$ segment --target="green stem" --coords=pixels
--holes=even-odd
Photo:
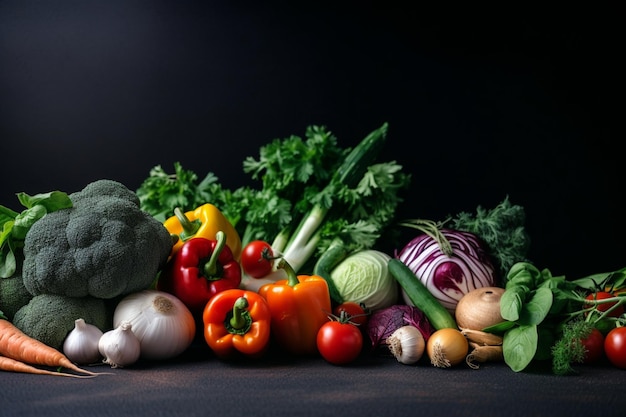
[[[218,260],[221,253],[226,245],[226,234],[222,231],[218,231],[216,234],[216,245],[214,249],[211,254],[209,261],[204,265],[204,273],[206,277],[215,277],[218,272]]]
[[[403,222],[399,223],[400,226],[411,227],[419,230],[434,239],[438,244],[442,252],[448,256],[452,256],[453,252],[451,245],[447,239],[443,234],[440,229],[440,224],[435,222],[431,220],[415,219],[410,219]]]
[[[281,258],[277,266],[277,269],[284,269],[287,275],[287,284],[292,287],[298,284],[299,282],[297,275],[295,271],[287,261],[283,258]]]
[[[184,241],[188,240],[196,234],[202,223],[198,220],[190,221],[183,211],[178,206],[174,210],[174,214],[178,219],[183,229],[183,230],[180,234],[180,238]]]
[[[229,332],[234,334],[238,334],[242,335],[248,332],[252,324],[252,320],[249,313],[247,309],[249,305],[248,301],[245,297],[241,296],[234,302],[233,307],[230,318],[228,318],[226,326]]]

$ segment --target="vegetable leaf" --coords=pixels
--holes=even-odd
[[[524,325],[538,325],[545,319],[552,305],[552,300],[553,298],[551,289],[546,288],[537,288],[531,295],[530,299],[526,300],[526,302],[522,304],[522,308],[519,315],[518,323]]]
[[[505,362],[513,371],[518,372],[526,368],[533,358],[537,349],[538,338],[537,325],[520,325],[508,330],[503,337],[503,354]]]
[[[516,286],[508,289],[502,294],[500,303],[501,311],[501,316],[506,320],[515,322],[519,319],[520,315],[526,295],[529,291],[527,287],[523,286]]]
[[[17,256],[24,257],[20,250],[24,245],[24,240],[32,225],[48,213],[54,211],[72,207],[72,202],[66,193],[58,191],[54,191],[47,193],[37,194],[32,196],[22,192],[17,194],[18,200],[26,209],[19,213],[12,210],[4,206],[0,206],[0,225],[2,228],[0,235],[0,278],[8,278],[14,275],[17,267]]]

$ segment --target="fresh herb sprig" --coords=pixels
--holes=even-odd
[[[507,195],[504,200],[491,210],[478,206],[475,213],[462,212],[448,218],[444,223],[453,229],[472,233],[479,237],[485,244],[491,257],[495,263],[500,276],[504,277],[515,263],[527,260],[527,256],[530,246],[530,237],[525,228],[525,212],[522,206],[512,204]]]

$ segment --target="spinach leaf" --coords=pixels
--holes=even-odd
[[[521,371],[527,367],[534,357],[537,349],[538,339],[537,325],[519,325],[509,330],[504,334],[503,341],[503,353],[504,359],[507,364],[513,371],[517,372]]]
[[[501,311],[501,316],[506,320],[514,322],[518,320],[527,294],[529,292],[529,288],[523,285],[518,286],[514,286],[507,288],[505,292],[503,293],[500,301]]]
[[[530,294],[532,294],[530,298],[523,303],[518,320],[518,323],[522,325],[538,325],[545,319],[549,312],[552,305],[553,295],[551,290],[547,288],[539,288]]]

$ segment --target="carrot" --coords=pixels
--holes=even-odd
[[[0,370],[4,371],[13,372],[20,372],[24,373],[44,375],[59,376],[79,378],[90,378],[96,375],[79,375],[67,373],[59,372],[55,372],[50,370],[40,369],[30,365],[4,356],[0,356]]]
[[[62,367],[76,372],[95,376],[100,374],[82,369],[70,361],[64,354],[40,341],[27,335],[6,319],[0,319],[0,355],[26,364],[56,367]]]

